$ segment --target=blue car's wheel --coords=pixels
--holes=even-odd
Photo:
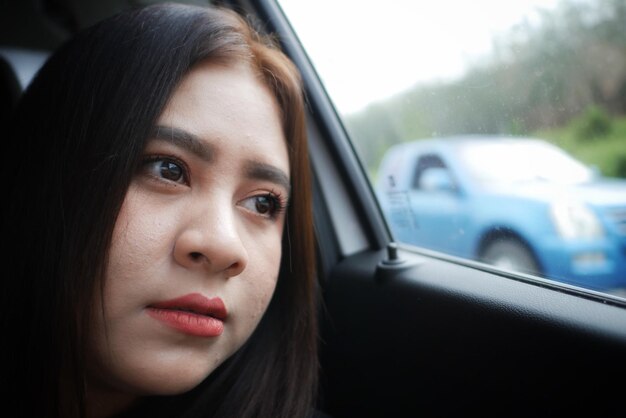
[[[487,263],[504,269],[533,274],[539,274],[541,269],[530,249],[524,244],[518,240],[513,238],[499,238],[492,241],[485,249],[480,260]]]

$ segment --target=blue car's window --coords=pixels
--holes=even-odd
[[[594,171],[555,146],[543,141],[522,139],[523,140],[507,139],[496,142],[490,141],[481,143],[477,142],[460,147],[459,152],[460,158],[466,163],[468,172],[474,181],[483,183],[496,182],[504,183],[530,181],[541,181],[565,184],[582,184],[594,181]]]
[[[279,0],[322,80],[360,157],[396,241],[551,281],[622,296],[626,295],[626,6],[623,0],[476,0],[404,1],[376,2],[352,0],[304,2],[297,0]]]

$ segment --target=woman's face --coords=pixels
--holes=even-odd
[[[144,160],[127,193],[114,232],[103,296],[104,304],[94,307],[95,324],[89,360],[88,392],[92,398],[129,400],[145,394],[177,394],[195,387],[245,342],[258,324],[268,305],[276,285],[281,257],[281,240],[285,216],[284,210],[290,193],[288,153],[275,98],[247,67],[202,63],[189,72],[171,98],[144,152]]]

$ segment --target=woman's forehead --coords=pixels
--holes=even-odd
[[[237,153],[275,166],[287,173],[289,172],[288,152],[279,107],[273,94],[257,76],[246,66],[230,66],[218,65],[209,62],[194,67],[184,78],[169,100],[166,108],[157,121],[162,136],[174,136],[180,140],[184,140],[186,136],[195,138],[195,146],[203,146],[207,154],[217,154],[230,150]]]

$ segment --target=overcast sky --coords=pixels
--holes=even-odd
[[[363,107],[368,103],[388,97],[421,81],[459,77],[469,65],[491,52],[492,39],[525,18],[531,23],[536,21],[539,9],[552,9],[559,0],[388,0],[384,2],[368,0],[279,0],[313,61],[340,111],[350,113]]]

